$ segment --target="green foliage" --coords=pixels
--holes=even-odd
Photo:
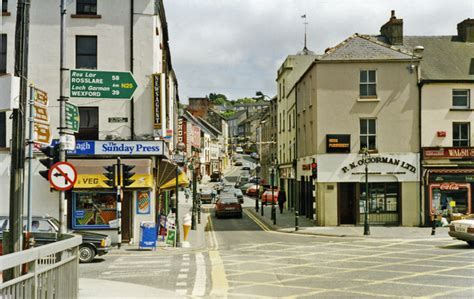
[[[221,115],[226,118],[228,119],[228,118],[232,117],[235,113],[237,111],[233,110],[226,110],[228,111],[224,111]]]
[[[210,93],[209,96],[209,98],[212,104],[217,105],[224,105],[229,103],[226,96],[222,94]]]
[[[243,104],[254,103],[258,102],[256,100],[252,98],[247,98],[248,97],[244,98],[238,99],[233,103],[236,104]]]

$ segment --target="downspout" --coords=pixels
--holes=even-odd
[[[131,0],[130,3],[131,6],[130,11],[130,71],[133,75],[134,69],[134,0]],[[131,140],[135,140],[135,136],[134,115],[134,98],[132,97],[130,105],[131,123],[130,129],[131,131]]]
[[[419,197],[419,210],[420,208],[419,217],[419,226],[422,227],[423,225],[423,194],[424,182],[423,184],[424,177],[423,173],[422,152],[422,88],[424,84],[419,78],[418,80],[418,91],[419,113],[419,122],[418,126],[419,134],[419,172],[420,176]]]

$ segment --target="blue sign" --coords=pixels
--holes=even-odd
[[[68,151],[68,154],[79,155],[94,155],[95,153],[95,142],[93,141],[87,141],[80,140],[76,141],[76,147],[74,151]],[[55,139],[52,142],[52,146],[54,146],[59,143],[59,140]]]
[[[152,141],[93,141],[77,140],[75,150],[67,152],[70,155],[107,155],[132,156],[136,155],[151,156],[162,156],[167,152],[167,148],[162,140]],[[54,146],[60,142],[56,139],[52,141],[52,146]]]
[[[75,218],[79,219],[83,219],[85,215],[85,211],[83,210],[76,210],[74,214],[75,216]]]

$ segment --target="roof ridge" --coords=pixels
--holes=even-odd
[[[333,47],[329,47],[327,51],[318,58],[315,59],[320,60],[324,60],[324,58],[330,55],[343,46],[349,41],[355,38],[355,37],[359,34],[355,33]]]
[[[394,46],[383,42],[381,41],[372,39],[371,37],[376,37],[381,35],[371,36],[373,35],[361,34],[357,34],[359,37],[364,39],[375,44],[379,45],[392,50],[406,55],[413,56],[413,52],[409,51],[403,47],[405,46],[403,45],[402,45],[399,47]]]

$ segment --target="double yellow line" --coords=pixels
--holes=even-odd
[[[273,231],[268,225],[263,222],[258,218],[246,209],[244,209],[245,214],[251,219],[263,230],[268,232]]]

